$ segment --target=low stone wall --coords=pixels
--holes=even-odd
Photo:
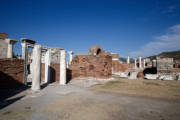
[[[113,68],[113,72],[124,72],[128,69],[134,68],[134,65],[132,64],[120,63],[120,61],[118,60],[114,60],[116,61],[112,61]]]
[[[78,55],[72,60],[72,64],[69,67],[68,72],[67,70],[68,78],[69,78],[73,79],[79,77],[89,77],[100,78],[104,78],[104,79],[112,77],[112,57],[108,55],[101,55],[97,56],[89,55]]]
[[[16,88],[21,86],[22,85],[23,85],[24,68],[24,60],[16,59],[0,59],[0,88]]]

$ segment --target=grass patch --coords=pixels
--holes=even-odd
[[[95,90],[100,90],[112,92],[125,94],[132,95],[141,96],[145,96],[159,98],[169,99],[180,100],[180,81],[170,81],[152,80],[131,80],[119,78],[115,78],[117,79],[115,81],[111,81],[101,85],[94,86],[93,88],[97,89]]]

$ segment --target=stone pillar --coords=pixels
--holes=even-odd
[[[146,65],[146,59],[143,59],[143,66],[145,69]]]
[[[134,62],[134,67],[136,70],[137,66],[137,59],[135,57]]]
[[[25,59],[25,58],[28,53],[28,48],[33,48],[34,44],[37,43],[33,40],[31,40],[27,38],[21,38],[22,52],[22,59],[26,60]]]
[[[157,67],[157,61],[156,60],[152,60],[152,67]]]
[[[65,50],[61,50],[60,53],[60,77],[59,84],[61,85],[65,85],[66,83],[66,51]]]
[[[8,44],[8,45],[7,58],[13,58],[13,45],[12,44]]]
[[[142,58],[143,57],[139,56],[139,68],[142,68]]]
[[[32,68],[33,66],[32,70],[33,68],[32,75],[32,85],[31,89],[34,91],[40,90],[40,85],[41,71],[41,46],[39,45],[35,45],[33,49],[33,64]]]
[[[50,81],[50,72],[51,58],[51,49],[49,49],[46,51],[45,58],[45,83],[51,82]]]
[[[130,56],[128,56],[127,59],[127,64],[131,63],[130,62]]]
[[[22,47],[22,59],[25,59],[25,57],[26,51],[25,53],[26,49],[26,42],[23,42],[21,43]]]
[[[7,54],[7,58],[13,58],[13,45],[18,41],[10,39],[5,39],[8,45]]]
[[[68,51],[69,57],[69,66],[71,64],[73,55],[73,51]]]

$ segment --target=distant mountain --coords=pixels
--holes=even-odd
[[[163,52],[157,55],[148,57],[148,58],[153,59],[157,58],[155,57],[158,56],[164,58],[169,57],[170,58],[174,58],[172,59],[180,61],[180,50],[176,51],[166,52]]]
[[[127,58],[121,57],[119,57],[119,60],[125,63],[127,62]],[[134,59],[130,58],[130,63],[133,63],[134,61]]]

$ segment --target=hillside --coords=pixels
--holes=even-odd
[[[177,51],[165,52],[164,52],[157,55],[148,57],[148,58],[153,59],[157,56],[163,57],[166,58],[164,57],[174,58],[174,60],[176,60],[180,61],[180,50]]]

